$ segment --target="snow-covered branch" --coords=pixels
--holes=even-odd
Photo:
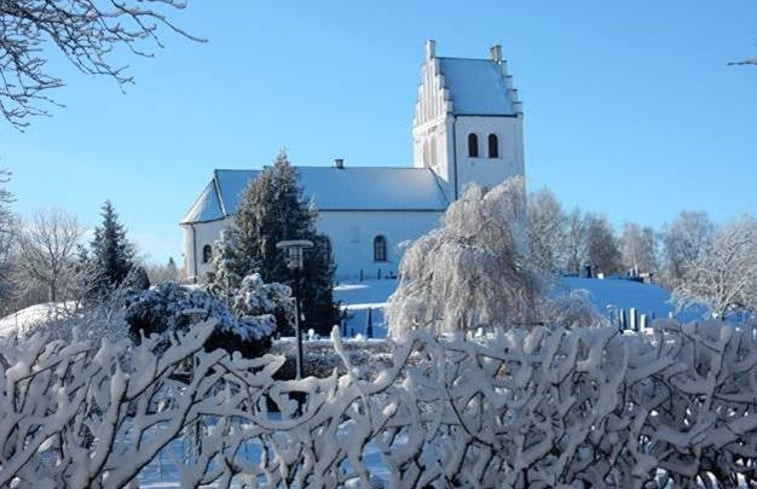
[[[567,329],[553,328],[514,329],[471,341],[459,332],[443,338],[418,330],[394,346],[392,365],[378,372],[368,366],[353,364],[335,331],[334,347],[345,363],[347,374],[288,381],[274,380],[285,359],[270,354],[249,360],[220,350],[205,353],[203,345],[214,325],[201,323],[178,335],[161,355],[155,354],[162,339],[155,335],[134,346],[126,340],[95,345],[81,340],[48,342],[44,337],[0,346],[0,487],[123,487],[160,454],[173,456],[182,486],[246,484],[251,487],[554,487],[661,487],[671,479],[677,488],[757,482],[753,467],[757,458],[757,388],[753,373],[757,367],[757,323],[736,330],[719,322],[682,325],[672,322],[657,322],[652,336],[624,336],[612,328]]]

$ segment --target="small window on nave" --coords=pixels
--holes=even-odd
[[[208,263],[211,261],[212,257],[212,249],[211,245],[207,244],[203,247],[202,252],[202,263]]]
[[[499,158],[498,142],[498,138],[496,134],[489,134],[488,139],[488,154],[489,158]]]
[[[379,235],[374,238],[373,243],[373,247],[374,261],[378,262],[382,262],[387,261],[387,246],[386,239],[383,235]]]
[[[468,151],[469,157],[479,157],[478,140],[478,136],[474,133],[470,133],[468,136]]]

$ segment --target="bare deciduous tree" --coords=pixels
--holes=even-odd
[[[173,259],[174,258],[169,258],[168,262],[164,265],[157,265],[155,264],[146,266],[146,271],[148,275],[150,283],[155,285],[166,282],[175,282],[179,280],[179,272]]]
[[[633,270],[636,272],[652,272],[656,270],[656,246],[657,238],[654,231],[651,227],[643,227],[636,223],[631,222],[625,223],[623,233],[620,239],[620,249],[624,268],[628,270]]]
[[[664,268],[666,285],[673,287],[683,280],[687,267],[697,259],[707,249],[713,238],[715,227],[705,212],[682,211],[670,226],[664,228],[662,234],[663,251],[665,263]]]
[[[580,268],[584,263],[587,251],[586,228],[584,217],[579,209],[575,208],[567,217],[566,230],[566,244],[567,263],[566,270],[572,272],[579,272]]]
[[[59,292],[64,284],[67,277],[71,279],[76,270],[74,260],[78,243],[85,229],[78,222],[75,216],[60,210],[51,210],[37,213],[32,219],[22,224],[19,239],[19,266],[21,274],[26,279],[46,286],[49,292],[49,300],[55,302],[61,299]]]
[[[567,252],[566,242],[568,233],[567,226],[568,221],[560,204],[553,193],[548,189],[544,188],[529,195],[528,202],[528,223],[529,243],[532,257],[536,265],[545,271],[552,272],[567,269]]]
[[[609,274],[619,271],[621,267],[621,256],[612,226],[604,215],[592,214],[587,214],[584,218],[584,230],[586,242],[586,262],[590,264],[599,272]]]
[[[5,119],[19,129],[28,125],[28,116],[48,115],[47,107],[51,104],[57,105],[47,94],[49,90],[62,87],[65,81],[48,71],[49,46],[54,46],[80,71],[86,74],[110,77],[122,85],[130,83],[134,80],[113,59],[115,52],[125,49],[136,55],[151,56],[149,45],[163,47],[157,34],[162,27],[186,37],[197,40],[175,25],[169,18],[169,11],[186,8],[183,0],[153,0],[146,2],[139,0],[104,1],[92,0],[1,0],[0,5],[0,110]]]
[[[699,254],[686,268],[683,281],[674,290],[673,297],[679,307],[695,304],[705,305],[713,317],[723,319],[733,313],[744,311],[757,313],[757,220],[749,216],[744,216],[718,230],[706,252]]]
[[[0,312],[7,312],[8,301],[12,293],[12,268],[10,252],[13,241],[14,229],[14,219],[8,205],[13,201],[13,195],[5,188],[5,184],[9,181],[10,173],[6,170],[0,169]]]

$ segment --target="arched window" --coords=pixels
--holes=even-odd
[[[488,154],[489,158],[499,158],[498,143],[498,138],[496,134],[489,134],[488,139]]]
[[[211,261],[212,255],[212,249],[211,245],[207,244],[203,247],[202,252],[202,263],[208,263]]]
[[[386,238],[381,235],[377,235],[373,241],[373,245],[374,261],[381,262],[387,261],[387,249]]]
[[[474,133],[470,133],[468,136],[468,149],[469,157],[479,157],[478,140],[478,136]]]

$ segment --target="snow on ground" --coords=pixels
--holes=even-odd
[[[567,291],[581,289],[588,291],[589,298],[599,312],[611,319],[614,310],[625,309],[626,313],[632,308],[636,309],[638,314],[646,314],[648,318],[665,318],[672,314],[682,322],[687,322],[701,318],[703,311],[689,309],[675,315],[675,308],[670,302],[671,292],[657,284],[650,284],[619,278],[596,279],[572,277],[563,277],[556,287],[556,291]]]
[[[594,279],[573,277],[562,277],[555,286],[555,293],[566,293],[578,289],[586,290],[591,301],[599,313],[611,320],[618,309],[624,309],[628,315],[631,308],[635,308],[638,315],[645,314],[649,318],[665,318],[672,314],[683,323],[701,318],[703,310],[691,309],[675,314],[675,308],[670,302],[670,291],[657,284],[642,283],[621,278]],[[375,279],[359,282],[350,282],[338,285],[334,290],[334,298],[342,303],[342,308],[347,314],[346,324],[341,325],[343,336],[354,336],[358,334],[367,336],[368,324],[371,323],[374,337],[385,337],[386,333],[383,311],[389,297],[397,287],[398,281],[394,279]]]
[[[66,314],[66,307],[64,303],[45,303],[31,306],[16,312],[0,319],[0,337],[11,337],[16,331],[23,333],[37,325]]]
[[[384,311],[388,298],[395,290],[399,281],[395,279],[373,279],[360,282],[349,282],[337,285],[334,289],[334,300],[340,302],[346,315],[342,325],[342,336],[354,336],[359,334],[368,337],[386,337],[386,326],[384,320]],[[371,326],[372,334],[369,334],[369,323]]]

